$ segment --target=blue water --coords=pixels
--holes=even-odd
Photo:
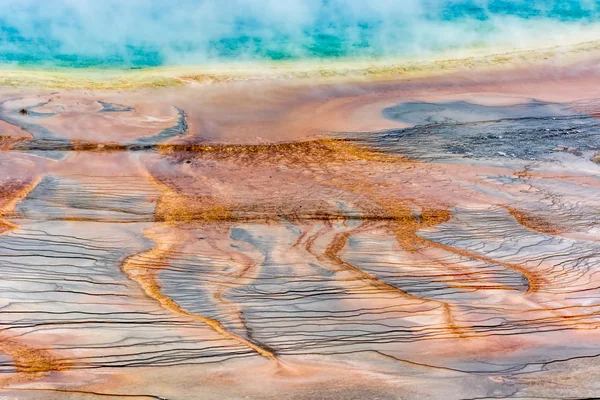
[[[0,63],[31,66],[139,68],[166,65],[191,64],[253,60],[274,60],[331,59],[347,57],[373,59],[419,55],[464,48],[503,45],[518,45],[536,35],[548,36],[549,40],[563,40],[580,28],[600,24],[600,0],[399,0],[395,2],[388,0],[133,0],[126,1],[108,0],[45,0],[3,0],[0,9]]]

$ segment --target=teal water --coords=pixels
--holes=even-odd
[[[577,35],[583,30],[600,24],[600,0],[397,0],[170,0],[101,0],[93,1],[45,0],[3,0],[0,10],[0,63],[25,66],[142,68],[152,66],[240,61],[358,58],[376,59],[386,57],[418,56],[455,49],[492,46],[519,46],[541,37],[558,44]]]

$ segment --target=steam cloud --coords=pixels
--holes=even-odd
[[[114,64],[123,66],[174,65],[243,60],[320,58],[337,57],[382,57],[429,56],[443,50],[457,51],[474,47],[528,47],[543,44],[563,44],[596,39],[600,30],[598,12],[600,1],[592,0],[278,0],[2,0],[0,11],[0,60],[6,62],[30,63],[48,62],[61,65]]]

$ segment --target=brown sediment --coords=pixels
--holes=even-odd
[[[10,356],[15,367],[16,374],[7,378],[0,379],[0,386],[22,383],[42,378],[51,372],[68,370],[70,366],[68,362],[58,359],[47,350],[39,349],[29,346],[13,338],[6,337],[2,335],[0,338],[0,353]]]
[[[420,163],[399,157],[382,154],[356,145],[350,141],[330,139],[305,142],[259,145],[193,145],[188,148],[189,153],[178,153],[174,147],[165,146],[163,151],[179,162],[186,158],[200,158],[204,160],[224,160],[245,165],[252,165],[262,163],[275,163],[306,166],[339,162],[367,161],[400,164],[409,167]],[[419,201],[393,198],[379,195],[377,190],[371,185],[363,181],[353,181],[341,176],[334,176],[328,181],[328,185],[351,191],[374,201],[383,209],[373,215],[364,216],[364,220],[374,220],[389,221],[389,227],[394,233],[401,247],[409,251],[416,251],[422,246],[436,247],[458,255],[502,266],[520,273],[528,282],[527,293],[537,292],[544,279],[518,265],[494,260],[474,253],[433,242],[422,238],[417,235],[418,230],[435,226],[448,221],[452,217],[446,207],[421,207]],[[215,210],[202,206],[202,202],[185,196],[172,194],[174,206],[161,211],[156,215],[174,215],[175,219],[192,221],[205,219],[228,220],[242,220],[220,208]],[[345,242],[347,234],[341,234],[328,250],[327,256],[334,262],[339,263],[340,259],[333,256],[340,250],[336,246]],[[342,215],[329,215],[329,220],[344,219]],[[281,213],[270,217],[277,219],[282,217]],[[213,199],[206,199],[209,204],[215,205]],[[200,211],[193,210],[201,204]],[[498,288],[509,289],[498,284]],[[409,207],[407,203],[412,203],[414,207]],[[421,209],[416,212],[411,209]],[[311,237],[307,242],[315,239]]]
[[[155,221],[160,222],[191,222],[214,221],[230,221],[234,219],[232,213],[222,205],[214,203],[214,199],[206,197],[200,197],[192,198],[176,194],[177,193],[169,192],[164,194],[155,211]]]
[[[339,267],[346,271],[350,271],[356,276],[358,280],[365,282],[379,290],[396,294],[406,299],[421,301],[430,302],[440,305],[443,309],[447,324],[451,333],[460,337],[466,337],[463,327],[458,327],[453,318],[450,303],[428,299],[410,294],[390,284],[373,274],[368,273],[356,266],[343,260],[339,255],[340,251],[346,246],[348,239],[353,232],[344,232],[336,235],[335,236],[325,251],[324,254],[329,260]],[[306,247],[309,252],[314,254],[311,250],[312,242],[307,242]]]
[[[178,152],[178,146],[160,146],[163,153],[170,156],[176,162],[192,159],[229,161],[236,164],[248,166],[267,163],[300,166],[331,164],[337,162],[367,161],[411,164],[415,163],[402,158],[378,153],[356,145],[350,141],[330,139],[305,142],[258,145],[191,145],[185,148],[186,153]],[[213,198],[193,197],[167,190],[157,208],[157,221],[184,221],[188,222],[217,221],[242,221]],[[341,233],[336,236],[325,252],[325,257],[344,270],[352,272],[357,278],[382,291],[396,293],[407,299],[430,302],[441,306],[451,332],[459,336],[465,336],[464,332],[455,323],[452,317],[451,306],[445,302],[435,301],[411,295],[341,259],[338,254],[345,246],[350,233]],[[396,207],[392,212],[366,218],[376,220],[392,220],[395,224],[401,222],[406,231],[396,229],[399,240],[403,246],[412,245],[417,238],[415,233],[418,229],[435,225],[447,221],[450,213],[444,210],[430,209],[424,210],[419,220],[407,209]],[[268,219],[279,219],[291,216],[275,212],[272,216],[262,215]],[[322,217],[327,221],[335,219],[344,220],[343,215],[326,215]],[[311,252],[311,247],[317,235],[306,240],[307,251]],[[160,183],[156,176],[149,178],[163,187],[167,183]],[[227,208],[234,210],[230,204]]]
[[[451,214],[447,206],[441,205],[437,207],[421,206],[419,201],[393,198],[379,196],[372,186],[363,182],[359,184],[352,184],[336,181],[339,186],[360,193],[375,200],[391,220],[388,226],[395,235],[398,242],[404,250],[415,252],[422,246],[434,247],[448,251],[455,254],[502,266],[518,272],[526,278],[528,282],[527,294],[539,290],[539,283],[545,281],[535,274],[520,266],[513,264],[496,261],[467,251],[458,249],[425,239],[417,235],[417,231],[445,223],[451,219]],[[417,163],[400,157],[396,158],[392,157],[390,161],[404,164]],[[420,211],[413,211],[407,204],[412,203],[415,209],[420,209]],[[497,286],[502,289],[510,289],[499,285]]]
[[[144,235],[155,242],[155,247],[145,252],[127,258],[123,263],[121,268],[125,274],[139,285],[147,296],[155,300],[165,309],[179,315],[204,323],[216,332],[243,345],[248,347],[265,358],[276,361],[277,357],[273,351],[241,337],[229,331],[217,320],[192,313],[183,309],[173,299],[162,293],[158,273],[165,267],[169,265],[169,259],[174,256],[182,245],[195,239],[185,236],[185,222],[218,221],[227,216],[227,212],[217,205],[207,207],[205,202],[199,208],[192,199],[174,195],[168,187],[149,176],[150,181],[157,185],[163,193],[155,212],[157,221],[165,221],[161,224],[145,231]],[[161,235],[155,234],[162,229],[176,230],[179,234],[167,240]]]
[[[73,151],[103,152],[127,151],[127,147],[125,145],[114,142],[100,142],[88,141],[80,139],[73,139],[71,142],[73,147]]]
[[[31,140],[32,136],[27,132],[17,126],[4,121],[0,119],[0,150],[10,150],[12,147],[21,142]]]
[[[399,157],[378,153],[356,145],[352,141],[329,139],[305,142],[258,145],[192,145],[187,148],[189,153],[178,153],[174,147],[165,146],[162,151],[179,162],[186,158],[199,158],[203,160],[223,160],[249,166],[262,163],[275,163],[300,166],[323,165],[337,162],[368,161],[382,163],[402,164],[409,168],[420,163]],[[505,267],[521,274],[527,281],[527,294],[538,292],[546,280],[537,274],[520,265],[499,261],[475,253],[434,242],[417,236],[417,230],[436,226],[448,221],[452,216],[445,205],[421,207],[421,201],[405,199],[391,198],[387,195],[380,195],[378,189],[366,182],[340,175],[335,175],[326,181],[328,185],[349,191],[374,201],[382,209],[371,216],[364,216],[366,220],[387,220],[401,247],[409,251],[416,251],[422,246],[438,248],[461,256]],[[175,217],[190,221],[207,219],[226,220],[230,218],[236,219],[235,213],[219,208],[215,210],[201,206],[199,211],[194,211],[194,207],[204,202],[173,194],[175,200],[174,205],[156,215],[169,215],[170,209]],[[340,219],[340,215],[330,215],[328,219]],[[329,256],[335,253],[335,247],[331,247]],[[270,218],[280,218],[282,214],[276,214]],[[206,199],[209,204],[216,204],[210,199]]]
[[[547,220],[541,217],[510,207],[506,207],[509,213],[523,226],[527,228],[541,233],[555,236],[561,234],[561,229]]]
[[[115,142],[100,142],[77,139],[71,139],[71,147],[72,151],[89,152],[120,152],[135,151],[138,147],[141,151],[155,148],[165,155],[171,156],[178,161],[196,158],[233,161],[251,165],[257,163],[267,161],[271,163],[284,162],[291,164],[299,164],[323,162],[344,162],[360,160],[383,162],[396,162],[402,160],[408,163],[418,163],[399,156],[393,156],[373,151],[365,147],[357,145],[351,139],[322,139],[294,142],[285,142],[255,145],[219,144],[212,145],[186,144],[160,144],[143,147]],[[20,141],[29,139],[18,137],[4,137],[0,136],[0,146],[4,138],[8,141]]]
[[[100,130],[111,130],[115,120],[88,134],[72,129],[65,146],[72,152],[67,161],[47,162],[26,155],[21,157],[70,178],[51,201],[61,206],[60,221],[39,241],[52,240],[51,234],[82,236],[82,227],[65,221],[95,220],[98,216],[64,207],[65,196],[76,196],[72,202],[110,212],[143,197],[145,214],[157,196],[152,187],[139,192],[123,183],[141,178],[134,160],[148,161],[148,177],[163,193],[153,212],[156,225],[143,233],[154,242],[151,249],[128,258],[121,265],[131,284],[116,281],[125,293],[131,290],[146,298],[142,303],[111,302],[109,295],[127,296],[107,289],[103,277],[83,271],[76,279],[88,280],[98,306],[48,290],[34,306],[25,303],[27,293],[5,294],[12,303],[5,316],[25,314],[31,325],[22,328],[25,339],[49,332],[40,345],[27,341],[32,346],[71,348],[84,362],[82,375],[90,376],[94,389],[71,390],[81,382],[73,370],[61,375],[60,392],[49,396],[79,396],[109,393],[178,393],[191,382],[215,382],[239,389],[231,371],[249,370],[249,381],[263,387],[280,364],[266,361],[285,353],[286,369],[292,371],[303,358],[312,364],[332,356],[332,363],[354,362],[365,376],[390,368],[394,386],[407,367],[363,355],[372,351],[391,359],[413,358],[430,368],[458,367],[480,372],[482,364],[519,372],[524,368],[522,350],[546,360],[572,351],[567,344],[581,337],[596,339],[598,305],[593,300],[599,287],[594,271],[593,243],[574,241],[572,245],[517,228],[515,221],[493,205],[506,202],[530,204],[547,193],[525,192],[520,178],[542,177],[544,163],[514,173],[515,160],[502,160],[499,167],[426,163],[376,153],[351,141],[331,139],[296,142],[296,133],[282,132],[285,143],[260,144],[258,123],[246,133],[245,121],[254,124],[254,115],[235,116],[236,100],[224,99],[224,115],[230,113],[239,131],[216,133],[204,141],[202,129],[192,130],[196,137],[179,137],[167,144],[135,145],[137,132],[119,142],[118,135],[99,137]],[[0,336],[0,351],[13,357],[23,379],[70,367],[45,350],[16,351],[19,346]],[[551,167],[545,175],[549,194],[568,178],[590,196],[573,193],[578,205],[595,207],[597,184],[585,171],[559,177]],[[89,247],[121,240],[113,234],[122,230],[139,239],[141,226],[120,224],[87,236]],[[364,101],[380,101],[360,95],[319,110],[321,118],[343,119]],[[65,321],[80,323],[79,313],[91,311],[87,330],[46,328],[58,310]],[[192,309],[168,288],[197,289],[199,281],[206,298]],[[34,266],[14,275],[25,282],[63,281],[57,270],[40,276]],[[234,222],[268,221],[248,227],[254,239],[270,248],[229,235]],[[555,234],[532,216],[516,210],[510,213],[525,227]],[[407,89],[405,95],[381,93],[381,104],[390,101],[422,100],[420,93]],[[271,113],[268,105],[256,105],[269,111],[255,119],[278,119],[289,105],[291,118],[298,115],[289,103]],[[82,185],[79,177],[92,180],[99,175],[130,177],[100,185]],[[182,282],[193,272],[197,253],[212,261],[199,267],[208,274]],[[219,359],[212,356],[214,345],[194,340],[201,331],[218,340]],[[265,141],[280,140],[275,131],[286,128],[287,121],[269,125]],[[97,376],[121,374],[123,382],[108,384]],[[456,89],[433,84],[427,90],[444,95]],[[464,219],[450,222],[453,208],[465,209]],[[551,204],[566,215],[570,198]],[[481,392],[460,397],[477,398],[491,393],[487,381]],[[585,223],[583,213],[573,215],[564,223]],[[266,368],[247,368],[242,357]],[[279,382],[278,392],[299,382]],[[504,247],[487,255],[490,242]],[[64,114],[59,127],[66,127],[72,117]],[[41,396],[40,392],[17,392],[25,397]],[[17,174],[5,159],[8,177]],[[205,362],[219,369],[207,375]],[[302,124],[320,125],[306,120],[293,127],[299,132]],[[561,351],[542,353],[556,343]],[[212,140],[225,142],[254,144],[207,144]],[[272,261],[260,264],[268,250]],[[253,338],[272,344],[280,354]],[[31,203],[26,206],[46,207],[48,203]],[[141,380],[152,369],[154,379]],[[298,220],[300,231],[288,228]],[[539,202],[541,216],[548,203]],[[300,115],[310,115],[312,103]],[[7,152],[8,160],[22,155]],[[114,221],[108,213],[101,221]],[[356,237],[356,247],[346,243]],[[13,320],[8,326],[23,326]],[[28,246],[21,254],[32,254]],[[193,336],[185,334],[191,325]],[[496,91],[490,83],[485,90]],[[531,245],[539,239],[544,245]]]
[[[226,304],[231,308],[235,309],[235,313],[246,334],[247,337],[254,342],[252,335],[252,330],[248,325],[244,316],[242,308],[236,303],[225,298],[224,296],[224,292],[231,289],[232,286],[243,286],[243,280],[239,285],[234,284],[227,287],[220,285],[214,293],[214,298],[221,304]],[[229,248],[229,253],[225,253],[230,256],[233,262],[242,265],[241,270],[227,275],[239,280],[247,277],[250,272],[255,271],[259,263],[247,255],[240,251],[233,251]],[[275,354],[273,350],[265,344],[261,343],[260,347]],[[217,246],[211,243],[211,247],[216,248]]]
[[[527,286],[526,294],[536,293],[547,280],[519,265],[499,261],[464,250],[425,239],[417,235],[418,230],[435,226],[450,221],[451,213],[445,208],[422,207],[417,200],[411,202],[422,211],[418,212],[412,211],[410,207],[406,205],[408,200],[391,199],[387,197],[379,197],[374,190],[363,183],[359,185],[352,185],[342,184],[345,188],[367,194],[371,191],[371,196],[391,217],[390,229],[394,232],[399,243],[403,248],[409,251],[417,251],[420,245],[438,248],[462,256],[502,266],[520,273],[527,281]],[[401,157],[396,162],[406,162]]]
[[[196,161],[222,161],[250,168],[254,166],[267,166],[277,168],[282,166],[306,168],[307,173],[317,166],[325,166],[334,163],[345,163],[371,161],[383,163],[396,163],[402,161],[408,164],[412,163],[401,158],[378,153],[357,145],[348,140],[332,139],[323,139],[303,142],[280,143],[259,145],[160,145],[161,151],[176,163],[192,163]],[[182,194],[177,188],[164,191],[163,200],[157,206],[156,221],[184,222],[199,221],[221,221],[238,222],[254,220],[269,221],[277,221],[283,218],[290,220],[343,220],[347,217],[340,211],[330,210],[287,211],[283,202],[276,209],[270,210],[266,208],[255,210],[245,210],[232,199],[216,199],[209,196]],[[162,186],[171,188],[176,179],[158,174],[148,176],[150,180]],[[383,219],[387,217],[376,213],[363,218],[367,219]]]
[[[228,338],[236,341],[248,347],[262,356],[272,360],[277,360],[276,356],[273,352],[262,347],[228,331],[220,322],[214,319],[191,313],[181,308],[174,300],[162,293],[158,277],[160,270],[167,266],[170,258],[177,252],[178,245],[174,243],[184,243],[190,241],[183,238],[173,238],[172,242],[168,242],[154,233],[153,229],[145,231],[145,236],[153,240],[157,245],[150,250],[130,257],[125,260],[121,268],[128,277],[137,283],[143,290],[147,296],[157,301],[163,308],[179,315],[184,316],[203,323],[207,325],[216,332]]]
[[[540,291],[544,284],[548,283],[547,279],[536,273],[532,272],[526,268],[516,264],[503,262],[468,251],[460,249],[454,247],[431,241],[427,241],[431,246],[442,249],[455,254],[485,262],[487,263],[499,265],[517,272],[523,276],[527,281],[527,289],[525,294],[532,294]]]
[[[61,371],[69,368],[69,363],[58,359],[47,350],[34,348],[16,339],[0,334],[0,353],[8,355],[11,358],[17,374],[7,378],[0,379],[0,386],[4,386],[39,379],[54,371]],[[19,202],[26,197],[28,193],[36,187],[41,180],[39,177],[26,182],[20,181],[14,181],[4,182],[0,194],[0,235],[5,234],[13,230],[19,229],[19,226],[6,220],[7,214],[11,213]]]
[[[181,161],[187,157],[238,162],[244,165],[251,165],[264,162],[275,163],[283,162],[287,164],[302,165],[317,163],[347,162],[359,160],[385,162],[397,162],[401,160],[410,163],[417,163],[401,157],[383,154],[358,145],[347,139],[329,139],[331,138],[306,141],[250,145],[225,144],[213,145],[183,144],[171,144],[158,146],[163,154],[171,156],[177,161]]]
[[[428,300],[415,296],[413,296],[394,286],[389,284],[372,274],[368,273],[357,267],[345,261],[339,256],[339,252],[345,247],[352,232],[345,232],[335,235],[335,236],[323,254],[336,265],[340,267],[344,270],[353,272],[362,281],[366,281],[371,285],[381,290],[398,294],[406,298],[429,301]],[[311,252],[310,245],[307,243],[307,249]]]
[[[513,264],[503,263],[462,250],[425,239],[416,234],[419,230],[436,226],[448,222],[451,218],[451,213],[447,209],[435,208],[428,208],[422,209],[420,213],[411,212],[409,208],[397,206],[391,209],[394,216],[394,221],[391,228],[395,234],[400,245],[407,251],[416,252],[420,250],[420,246],[431,247],[441,249],[462,256],[494,264],[501,265],[505,267],[518,272],[528,280],[528,290],[531,289],[530,279],[532,274],[521,267]],[[458,269],[439,259],[435,259],[436,262],[453,271],[457,271]],[[507,287],[503,285],[493,285],[486,288],[505,290],[516,290],[513,288]],[[451,284],[452,287],[460,288],[460,285]],[[465,272],[458,272],[458,275],[463,275]]]
[[[409,251],[416,251],[419,244],[424,242],[416,233],[420,229],[432,227],[446,222],[450,220],[451,216],[450,212],[445,209],[425,208],[418,212],[412,212],[408,207],[404,207],[400,204],[391,203],[384,205],[385,209],[391,214],[393,221],[392,228],[400,245],[405,249]]]
[[[395,223],[400,224],[395,230],[398,240],[407,250],[412,251],[416,250],[416,244],[420,243],[437,248],[462,256],[493,264],[500,265],[504,267],[515,271],[522,275],[527,281],[527,286],[526,294],[537,292],[546,280],[540,276],[517,264],[503,262],[468,251],[422,238],[416,234],[418,230],[425,228],[432,227],[450,221],[451,215],[449,211],[441,209],[424,209],[419,216],[411,215],[410,210],[403,208],[397,208],[395,212]]]
[[[2,182],[2,188],[0,188],[0,235],[10,230],[14,230],[19,228],[17,225],[5,219],[14,209],[17,204],[26,197],[28,193],[32,191],[37,186],[42,179],[39,177],[27,181],[15,180]]]
[[[30,138],[19,136],[0,136],[0,151],[4,151],[9,150],[14,146],[19,143],[25,141],[30,140]]]
[[[423,238],[417,235],[418,230],[435,226],[450,221],[451,215],[449,211],[442,209],[424,209],[418,217],[411,214],[409,209],[399,207],[395,209],[395,224],[400,224],[394,230],[398,238],[399,243],[405,248],[410,251],[416,251],[416,244],[423,244],[450,252],[454,254],[481,261],[492,264],[500,265],[504,267],[515,271],[522,275],[527,281],[527,286],[526,294],[537,292],[546,280],[540,276],[519,265],[500,261],[465,250],[446,245]]]

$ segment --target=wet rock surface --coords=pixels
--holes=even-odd
[[[600,149],[599,121],[588,114],[573,111],[577,105],[548,103],[531,100],[526,103],[510,106],[483,106],[462,101],[445,103],[404,103],[384,110],[383,114],[388,118],[415,125],[414,127],[398,130],[392,130],[361,136],[358,140],[385,152],[400,154],[413,158],[426,161],[436,161],[465,158],[515,158],[527,160],[536,160],[558,151],[568,152],[577,156]]]
[[[153,399],[366,399],[584,398],[597,396],[598,356],[600,237],[600,168],[590,160],[597,146],[595,101],[522,101],[500,107],[455,100],[410,101],[402,85],[389,89],[336,87],[283,96],[261,105],[252,95],[242,99],[239,92],[185,92],[185,96],[116,95],[107,93],[6,95],[0,112],[6,139],[0,152],[0,268],[3,279],[0,300],[0,396],[9,399],[82,399],[103,397]],[[356,115],[359,127],[369,113],[363,108],[415,127],[357,134],[344,123]],[[252,143],[230,139],[230,129],[263,133]],[[297,140],[270,140],[288,126]],[[229,109],[243,110],[231,121],[223,117]],[[317,136],[312,136],[316,123],[328,123]],[[411,86],[414,98],[428,95]],[[19,114],[21,107],[43,115]],[[198,112],[194,95],[204,101]],[[226,110],[213,115],[205,110]]]

